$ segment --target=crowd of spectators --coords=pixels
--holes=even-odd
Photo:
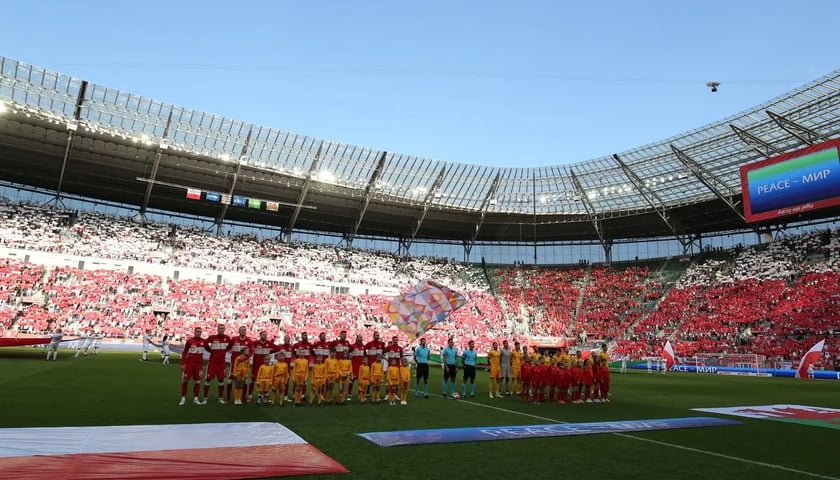
[[[127,260],[219,271],[228,271],[266,277],[286,277],[400,288],[432,277],[445,284],[456,283],[467,267],[459,263],[431,257],[403,257],[389,252],[364,250],[299,242],[287,243],[272,237],[260,239],[252,235],[221,237],[211,235],[204,229],[193,226],[176,226],[164,223],[139,223],[134,218],[112,216],[94,212],[66,212],[41,205],[0,201],[0,247],[62,253],[87,257]],[[460,279],[469,288],[487,288],[481,276],[473,276],[475,283]]]
[[[738,250],[733,260],[711,260],[693,264],[651,312],[638,322],[632,335],[618,341],[616,353],[633,357],[657,356],[666,340],[671,340],[678,356],[690,356],[700,353],[754,353],[770,359],[787,360],[798,358],[821,338],[840,339],[840,243],[838,231],[821,230],[784,238],[766,245]],[[831,363],[840,360],[840,342],[828,341],[824,355]]]

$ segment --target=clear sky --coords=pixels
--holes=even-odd
[[[363,1],[244,1],[82,1],[47,0],[39,2],[5,2],[0,30],[0,54],[97,83],[196,109],[331,140],[450,161],[506,166],[539,166],[572,163],[629,149],[724,118],[840,68],[838,41],[839,0],[582,1]],[[720,91],[713,95],[704,85],[707,80],[721,81]]]

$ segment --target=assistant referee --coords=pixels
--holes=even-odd
[[[424,398],[429,399],[428,385],[429,371],[429,362],[430,351],[425,338],[421,338],[420,345],[416,346],[414,350],[414,357],[416,364],[416,375],[414,395],[417,399],[419,394],[419,385],[422,379],[424,390]]]

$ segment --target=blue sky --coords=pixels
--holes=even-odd
[[[97,83],[197,109],[322,138],[443,160],[503,166],[539,166],[573,163],[643,145],[737,113],[840,67],[837,38],[840,2],[832,0],[792,1],[491,1],[201,1],[50,1],[5,4],[0,54]],[[703,84],[709,79],[723,82],[719,92],[712,95]]]

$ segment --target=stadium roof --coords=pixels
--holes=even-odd
[[[0,99],[7,110],[0,117],[0,179],[135,205],[142,212],[152,208],[279,226],[289,232],[298,229],[339,233],[351,240],[356,235],[388,236],[410,242],[416,239],[460,240],[468,244],[478,241],[549,241],[640,238],[663,236],[689,237],[700,233],[747,227],[741,216],[739,166],[838,135],[840,126],[840,70],[754,108],[685,133],[624,152],[566,165],[532,168],[504,168],[448,162],[339,143],[252,124],[153,100],[0,57]],[[277,211],[237,208],[184,198],[187,188],[232,194],[277,203]],[[837,215],[836,208],[810,215]]]

